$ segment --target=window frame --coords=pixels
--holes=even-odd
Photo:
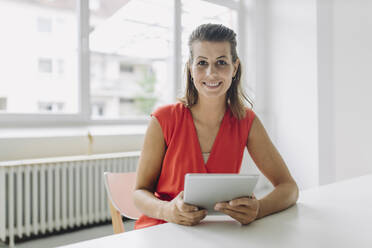
[[[78,70],[77,75],[79,103],[78,104],[78,112],[75,114],[70,114],[20,113],[0,113],[0,127],[30,127],[43,126],[47,127],[60,126],[72,126],[76,125],[80,126],[95,125],[113,125],[117,124],[128,125],[142,125],[147,124],[150,119],[150,116],[138,117],[129,117],[113,119],[95,119],[91,118],[90,86],[90,61],[89,38],[89,20],[90,16],[89,1],[83,0],[76,0],[76,11],[78,39],[78,57]],[[182,90],[182,79],[181,62],[182,64],[181,49],[181,0],[174,0],[173,11],[173,38],[174,42],[172,52],[173,63],[172,74],[172,82],[178,82],[173,85],[173,91],[172,95],[174,100],[176,100],[176,94]],[[238,38],[238,44],[245,44],[245,15],[244,0],[235,1],[217,0],[201,0],[229,8],[237,11],[238,19],[237,23],[239,35]],[[245,45],[240,45],[238,48],[242,58],[245,62]]]

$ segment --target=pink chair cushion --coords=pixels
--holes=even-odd
[[[137,219],[140,217],[141,213],[135,206],[133,201],[132,196],[134,190],[136,179],[136,173],[110,173],[106,172],[105,175],[106,187],[110,198],[115,208],[124,216],[131,219]]]

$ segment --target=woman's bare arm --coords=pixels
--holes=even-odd
[[[137,208],[144,214],[150,217],[180,224],[187,225],[194,225],[200,222],[206,215],[206,210],[199,210],[194,206],[183,203],[183,192],[170,202],[158,199],[154,194],[160,174],[163,160],[165,154],[166,146],[164,138],[160,124],[154,116],[150,122],[150,123],[146,133],[137,171],[137,177],[135,189],[133,196],[134,202]]]
[[[215,205],[215,209],[231,216],[242,224],[248,224],[257,219],[282,210],[296,203],[298,196],[298,188],[295,182],[291,176],[286,165],[278,152],[270,140],[266,132],[259,119],[256,117],[253,122],[247,143],[248,150],[252,158],[260,170],[271,182],[276,187],[272,192],[262,199],[258,200],[254,197],[244,197],[232,200],[228,202],[220,202]]]
[[[253,160],[261,172],[265,175],[275,188],[270,194],[259,200],[259,206],[258,218],[260,218],[285,209],[296,203],[299,193],[299,191],[296,183],[292,177],[283,159],[271,141],[267,133],[260,120],[256,117],[253,122],[247,144],[248,150]]]
[[[162,212],[163,205],[167,202],[162,201],[155,197],[154,193],[156,188],[157,181],[161,171],[161,167],[165,151],[166,146],[161,127],[155,117],[152,117],[146,133],[137,170],[137,174],[135,190],[133,197],[136,207],[147,216],[159,219],[163,219]]]

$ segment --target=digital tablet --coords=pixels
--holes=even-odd
[[[215,204],[219,202],[226,202],[236,198],[252,196],[255,187],[259,177],[258,175],[234,174],[205,174],[194,173],[185,175],[184,194],[184,203],[195,205],[201,208],[208,210],[208,215],[219,215],[223,213],[214,210]]]

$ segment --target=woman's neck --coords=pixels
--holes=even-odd
[[[207,99],[199,98],[197,103],[193,106],[191,107],[191,111],[195,122],[196,121],[199,123],[209,125],[219,125],[222,120],[226,110],[226,104],[225,100],[217,99],[213,100],[211,99]]]

